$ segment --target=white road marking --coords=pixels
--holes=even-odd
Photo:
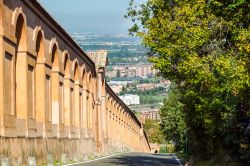
[[[174,159],[178,162],[179,166],[183,166],[181,162],[182,161],[178,159],[176,155],[175,154],[176,159]]]
[[[81,164],[87,163],[100,160],[103,159],[109,158],[120,154],[125,154],[123,153],[118,153],[108,156],[103,157],[95,159],[82,162],[74,163],[70,164],[66,164],[63,166],[71,166]]]

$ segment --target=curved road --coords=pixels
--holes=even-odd
[[[171,154],[154,154],[134,153],[127,153],[125,154],[120,154],[110,157],[94,161],[79,164],[75,164],[75,166],[182,166],[180,162],[180,161],[177,160],[175,155]]]

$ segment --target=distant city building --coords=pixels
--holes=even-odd
[[[122,101],[127,105],[139,105],[140,103],[140,97],[138,95],[126,94],[122,96],[119,96]]]
[[[145,120],[148,119],[160,121],[160,113],[159,109],[152,109],[148,108],[148,109],[141,110],[140,121],[141,119],[142,124],[145,124]]]
[[[119,67],[126,67],[131,66],[131,63],[116,63],[116,65],[114,66]]]
[[[136,73],[136,67],[129,67],[127,70],[127,77],[131,77],[129,78],[133,77],[136,77],[137,76]]]
[[[156,88],[156,84],[139,84],[138,86],[137,84],[137,89],[141,91],[151,90],[155,88]]]
[[[125,87],[129,84],[134,82],[132,81],[111,81],[107,83],[111,86],[114,85],[121,85]]]
[[[106,71],[105,75],[107,75],[105,76],[109,78],[113,78],[117,77],[117,70],[109,70],[111,71]]]
[[[121,85],[110,85],[110,87],[116,94],[120,94],[118,93],[122,92],[122,90],[123,86]]]
[[[157,70],[153,68],[153,65],[151,64],[138,64],[122,63],[118,63],[114,66],[112,66],[112,69],[107,71],[105,76],[111,79],[115,77],[122,77],[120,78],[126,77],[130,77],[128,78],[134,77],[138,77],[145,78],[154,76],[157,74]]]

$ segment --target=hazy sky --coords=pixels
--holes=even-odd
[[[59,24],[63,26],[66,31],[71,32],[83,32],[106,33],[124,33],[124,34],[128,33],[127,30],[131,25],[130,21],[125,19],[124,16],[126,13],[126,9],[128,8],[129,0],[39,0],[50,14],[54,17]]]

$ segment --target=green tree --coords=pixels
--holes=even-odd
[[[176,150],[179,151],[184,151],[185,149],[187,127],[186,127],[184,114],[183,109],[183,105],[180,101],[180,92],[177,91],[179,90],[174,87],[176,86],[171,85],[170,90],[169,88],[168,94],[164,102],[164,106],[161,109],[160,116],[161,114],[161,128],[165,136],[165,140],[168,141],[174,141],[176,144]]]
[[[180,101],[182,105],[185,117],[186,126],[189,126],[189,146],[192,154],[201,158],[199,159],[209,159],[226,164],[225,157],[232,159],[239,156],[242,147],[245,147],[247,154],[250,155],[249,142],[244,144],[244,131],[250,118],[250,102],[249,104],[250,80],[249,74],[250,68],[250,62],[249,58],[250,50],[250,2],[246,0],[230,0],[226,1],[216,0],[184,0],[180,1],[174,0],[149,0],[141,4],[136,3],[132,0],[129,7],[127,16],[131,18],[136,23],[130,30],[131,33],[135,33],[143,39],[143,43],[150,49],[151,60],[154,64],[156,68],[160,70],[160,75],[174,82],[180,94]],[[242,162],[245,164],[250,159],[249,155]]]
[[[144,129],[149,139],[149,142],[152,143],[156,143],[160,144],[164,142],[164,137],[162,132],[160,128],[159,122],[154,120],[148,119],[146,119],[145,122]]]

